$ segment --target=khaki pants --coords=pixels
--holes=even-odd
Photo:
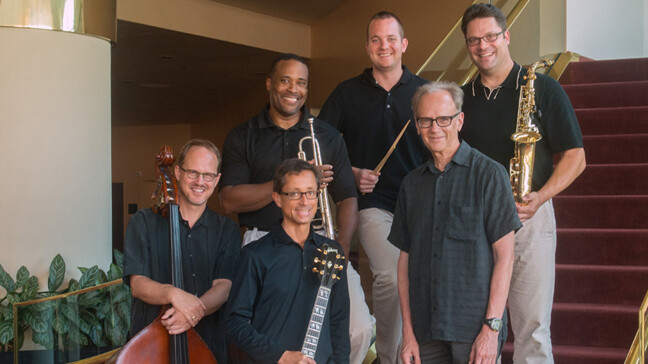
[[[513,363],[540,363],[544,364],[553,363],[551,336],[550,329],[555,277],[556,226],[552,202],[550,199],[540,207],[532,218],[524,222],[523,227],[515,235],[515,259],[508,299],[508,304],[514,337],[514,348]]]

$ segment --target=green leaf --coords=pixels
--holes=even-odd
[[[77,330],[70,330],[69,333],[69,337],[71,341],[80,345],[87,346],[88,344],[88,338]]]
[[[66,303],[66,304],[61,305],[60,310],[66,318],[76,325],[78,325],[78,306],[74,303]]]
[[[130,327],[130,322],[131,314],[130,309],[131,309],[130,305],[130,301],[126,301],[128,302],[123,302],[117,305],[117,313],[118,311],[119,315],[125,323],[126,328]]]
[[[21,296],[22,301],[26,301],[31,300],[37,298],[39,285],[38,278],[35,276],[30,276],[24,285],[23,292]]]
[[[121,269],[117,264],[111,263],[110,268],[108,272],[108,280],[110,281],[118,279],[122,277],[123,273]]]
[[[24,285],[26,283],[30,276],[30,274],[28,270],[25,266],[21,266],[18,270],[16,276],[15,288],[16,287],[20,287]],[[23,292],[25,288],[23,286]]]
[[[89,269],[90,268],[82,267],[77,267],[83,275],[84,274],[85,274]]]
[[[15,285],[14,281],[10,275],[5,271],[1,264],[0,265],[0,286],[1,286],[8,292],[13,292],[15,289]]]
[[[20,293],[13,292],[9,292],[6,297],[9,303],[12,304],[21,302],[21,300]]]
[[[79,284],[81,288],[85,288],[93,286],[97,282],[99,275],[99,269],[97,265],[94,266],[86,270],[82,275],[79,281]]]
[[[50,330],[46,330],[48,331],[42,333],[36,332],[33,333],[32,338],[33,342],[42,345],[46,348],[48,349],[52,349],[54,345],[54,336],[52,331]]]
[[[58,316],[54,318],[52,327],[56,332],[60,334],[64,334],[67,333],[70,327],[68,322],[65,318]]]
[[[45,332],[48,328],[48,326],[39,314],[37,314],[30,310],[26,310],[23,312],[21,312],[22,320],[29,325],[34,332]]]
[[[65,270],[66,272],[66,266],[64,260],[60,254],[57,254],[52,261],[49,269],[48,288],[49,292],[56,292],[62,284],[64,280]]]
[[[0,318],[6,320],[10,320],[10,322],[13,318],[13,313],[12,306],[8,305],[9,306],[0,305]]]
[[[79,290],[79,282],[78,282],[74,279],[70,279],[68,287],[69,292],[73,292]],[[73,297],[75,296],[71,296],[69,297]]]
[[[115,262],[122,271],[124,267],[124,254],[120,251],[116,249],[114,249],[113,252],[115,260]]]
[[[131,293],[127,286],[122,286],[114,293],[113,298],[113,302],[118,303],[120,302],[131,301]]]
[[[0,345],[3,345],[7,343],[13,339],[13,326],[12,321],[0,321]]]
[[[97,346],[104,346],[103,329],[101,325],[102,324],[96,323],[90,328],[89,336],[93,343]]]
[[[113,345],[118,346],[124,345],[126,341],[126,332],[123,327],[119,326],[104,326],[105,331],[106,329],[106,334],[109,339]]]

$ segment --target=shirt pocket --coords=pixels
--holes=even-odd
[[[481,216],[479,212],[479,208],[475,206],[451,206],[448,224],[448,237],[454,240],[469,242],[476,242],[478,239],[480,230],[482,225],[480,224]]]

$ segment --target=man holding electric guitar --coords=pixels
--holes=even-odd
[[[249,363],[349,363],[350,347],[349,334],[349,301],[343,248],[338,243],[314,232],[311,222],[317,210],[320,181],[319,171],[309,163],[299,159],[287,159],[280,164],[273,179],[273,201],[281,209],[283,221],[263,237],[245,246],[242,250],[227,308],[226,324],[228,340],[247,354]]]

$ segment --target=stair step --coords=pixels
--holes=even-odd
[[[631,107],[591,108],[581,108],[575,110],[583,135],[604,135],[621,133],[624,134],[633,134],[648,133],[648,106],[633,106]]]
[[[563,86],[569,97],[574,108],[601,107],[641,106],[646,106],[646,95],[648,95],[648,80],[640,81],[616,82],[569,85]]]
[[[557,227],[562,228],[601,228],[614,229],[618,228],[635,229],[648,229],[648,195],[630,195],[626,196],[556,196],[553,200],[555,208]]]
[[[553,345],[553,350],[554,362],[560,364],[618,364],[623,362],[628,353],[628,349],[584,346]],[[506,343],[502,351],[502,364],[512,364],[513,343]]]
[[[557,234],[556,263],[561,264],[616,265],[639,266],[648,266],[648,230],[636,229],[558,229]]]
[[[584,136],[583,139],[587,162],[589,164],[611,164],[644,163],[648,162],[648,134],[624,134],[620,135],[606,135]]]
[[[636,164],[588,164],[582,174],[566,189],[561,194],[562,196],[571,195],[640,195],[648,192],[648,187],[646,182],[648,179],[648,163],[638,163]]]
[[[554,302],[569,303],[618,304],[635,305],[639,308],[648,287],[648,267],[638,266],[629,266],[556,264],[556,284],[554,298]]]
[[[638,314],[639,306],[564,303],[556,303],[553,305],[551,330],[552,334],[552,342],[560,345],[575,346],[587,346],[617,348],[628,350],[632,343],[635,334],[638,328]]]
[[[561,84],[597,83],[604,82],[643,80],[648,80],[648,58],[633,58],[629,59],[610,60],[587,62],[574,62],[569,65],[560,79]]]

